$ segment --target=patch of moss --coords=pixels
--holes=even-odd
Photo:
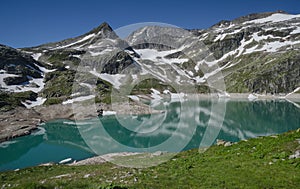
[[[111,102],[112,85],[108,82],[104,80],[98,79],[97,78],[96,89],[97,95],[95,99],[95,102],[98,103],[103,103],[110,104]]]
[[[45,101],[44,105],[47,105],[60,104],[62,103],[64,99],[60,98],[56,98],[52,97],[53,98],[49,98]]]
[[[48,61],[53,64],[62,63],[66,61],[74,63],[72,64],[74,65],[78,65],[80,63],[80,59],[76,57],[72,56],[75,55],[81,55],[85,53],[84,51],[68,50],[56,50],[54,51],[50,51],[44,54],[48,57]]]
[[[45,78],[46,83],[45,87],[42,92],[43,97],[47,98],[58,97],[67,97],[71,95],[72,93],[72,89],[74,81],[75,75],[75,71],[70,70],[66,70],[64,71],[56,71],[48,73],[47,74]]]
[[[34,100],[36,99],[38,95],[35,93],[31,91],[28,91],[24,92],[13,93],[7,92],[0,92],[0,111],[8,111],[14,109],[15,107],[22,106],[22,107],[24,106],[21,102],[28,100]]]
[[[152,92],[151,89],[152,88],[153,88],[161,92],[165,91],[163,90],[168,90],[175,93],[177,91],[174,88],[166,83],[164,83],[159,80],[154,78],[149,78],[151,79],[146,79],[141,81],[141,82],[134,86],[131,92],[131,94],[135,95],[136,94],[150,94]]]

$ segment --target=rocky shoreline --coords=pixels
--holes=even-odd
[[[0,142],[2,142],[18,137],[30,134],[33,130],[37,129],[37,126],[42,122],[40,114],[32,109],[28,109],[19,107],[13,110],[6,112],[1,112],[0,117]]]
[[[109,111],[110,113],[123,114],[145,114],[160,113],[160,111],[157,111],[150,108],[150,106],[137,102],[131,102],[127,103],[120,103],[111,105],[107,104],[70,104],[64,105],[60,104],[47,106],[39,106],[29,109],[19,107],[13,110],[5,112],[1,112],[0,117],[0,142],[8,141],[9,140],[18,137],[31,134],[32,131],[36,130],[39,125],[44,122],[57,119],[81,120],[93,118],[98,116],[97,111],[101,109],[105,112],[105,111]]]
[[[28,135],[38,127],[41,123],[56,119],[82,120],[87,119],[98,116],[97,111],[101,109],[104,111],[112,111],[117,114],[143,114],[162,113],[159,111],[154,110],[149,106],[140,102],[134,101],[130,101],[127,103],[101,104],[87,103],[80,103],[68,104],[64,105],[60,104],[47,106],[39,106],[29,109],[19,107],[13,110],[6,112],[1,112],[0,117],[0,143],[20,136]],[[300,102],[300,93],[294,93],[287,96],[273,95],[264,95],[254,94],[252,99],[249,98],[249,95],[253,95],[246,93],[242,94],[238,93],[231,93],[226,96],[221,96],[217,94],[204,94],[190,95],[186,98],[190,99],[197,98],[197,99],[220,98],[236,99],[249,100],[257,100],[280,99],[286,100],[300,107],[300,105],[294,102]]]

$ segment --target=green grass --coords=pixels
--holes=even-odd
[[[20,102],[24,101],[29,100],[34,100],[36,99],[38,95],[35,93],[31,91],[27,91],[25,92],[12,93],[8,92],[0,92],[0,111],[8,111],[13,109],[18,106],[25,106]]]
[[[151,79],[147,79],[143,80],[133,87],[131,94],[135,94],[133,95],[140,94],[150,94],[152,92],[151,89],[152,88],[153,88],[161,92],[165,91],[163,90],[168,90],[172,92],[176,92],[176,90],[171,86],[166,83],[163,83],[163,82],[159,80],[154,78],[149,78]]]
[[[48,105],[61,104],[62,103],[64,99],[52,97],[53,98],[49,98],[45,101],[44,105]]]
[[[55,51],[50,51],[45,53],[46,57],[47,57],[47,61],[48,61],[53,64],[57,66],[63,66],[63,62],[67,62],[72,64],[76,66],[77,65],[79,65],[80,61],[81,60],[77,58],[72,55],[81,55],[85,53],[84,51],[70,50],[53,50]]]
[[[56,71],[48,73],[47,74],[45,78],[46,85],[42,92],[43,96],[47,98],[56,97],[56,98],[59,97],[67,96],[71,95],[72,91],[73,84],[75,76],[75,72],[70,70],[66,70],[64,71]]]
[[[103,103],[110,104],[111,102],[111,100],[112,86],[113,85],[108,82],[104,80],[98,78],[96,84],[96,89],[97,95],[95,99],[95,102],[99,103]]]
[[[300,132],[298,128],[298,131],[289,132],[281,135],[251,139],[247,141],[242,141],[229,147],[219,146],[213,146],[204,152],[199,154],[198,149],[189,150],[178,154],[173,157],[168,161],[157,166],[146,168],[127,168],[108,163],[97,165],[74,166],[58,165],[43,167],[35,167],[14,171],[4,172],[0,173],[0,187],[5,188],[112,188],[298,188],[300,184],[300,159],[288,159],[289,155],[300,149],[300,144],[295,140],[300,138]],[[117,158],[116,161],[135,162],[135,158],[141,159],[141,155],[130,157],[125,157]],[[147,155],[145,155],[145,161],[149,160]],[[163,159],[164,155],[162,157],[157,156],[158,159]]]

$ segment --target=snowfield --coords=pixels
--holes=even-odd
[[[102,74],[98,73],[95,69],[92,71],[90,71],[90,73],[97,77],[98,77],[104,80],[109,82],[110,83],[117,89],[119,89],[122,84],[121,81],[123,77],[124,79],[125,75],[121,74],[116,74],[112,75],[105,73],[100,73]]]
[[[39,97],[35,100],[37,101],[33,101],[27,100],[25,102],[21,102],[25,107],[29,109],[30,108],[41,105],[48,99],[45,98]]]
[[[55,50],[69,47],[85,41],[90,39],[95,36],[95,34],[91,34],[89,35],[88,35],[79,40],[64,46],[59,46],[52,49]]]
[[[255,24],[259,24],[269,22],[280,22],[289,20],[297,18],[300,18],[300,14],[296,15],[290,15],[286,14],[276,13],[277,14],[273,14],[270,16],[265,18],[259,19],[254,20],[245,22],[245,24],[253,23]]]
[[[67,100],[67,101],[62,102],[63,105],[68,104],[74,103],[75,102],[79,102],[92,99],[95,98],[95,95],[89,95],[87,96],[83,96]]]

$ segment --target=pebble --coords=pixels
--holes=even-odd
[[[163,155],[163,152],[161,151],[157,151],[151,154],[154,156],[159,156]]]
[[[89,178],[90,176],[90,174],[86,174],[86,176],[85,174],[83,178]]]

